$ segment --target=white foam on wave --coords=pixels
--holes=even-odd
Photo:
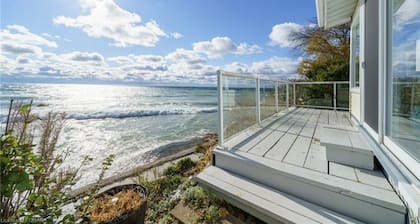
[[[156,116],[175,115],[197,114],[198,113],[212,113],[217,112],[217,108],[190,108],[188,109],[162,110],[142,110],[138,111],[120,112],[108,112],[86,113],[71,113],[66,116],[67,119],[83,120],[96,119],[102,119],[111,118],[118,119],[136,117]]]

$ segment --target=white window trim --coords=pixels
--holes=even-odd
[[[374,148],[375,154],[378,158],[386,171],[392,184],[403,200],[407,203],[409,211],[411,217],[415,217],[420,220],[420,171],[419,163],[399,146],[393,142],[390,138],[386,136],[386,127],[387,117],[386,113],[392,103],[392,99],[386,100],[390,97],[386,87],[388,84],[387,80],[389,76],[390,66],[389,61],[390,55],[387,50],[392,49],[388,37],[389,28],[391,24],[389,15],[392,15],[388,6],[393,3],[389,0],[379,1],[379,58],[378,69],[379,75],[378,80],[379,84],[378,89],[379,93],[378,106],[378,133],[373,131],[374,135],[369,133],[371,136],[370,140],[376,139],[375,143],[379,146]],[[361,129],[366,131],[366,127]],[[372,130],[367,131],[372,133]]]
[[[380,57],[379,64],[379,74],[386,74],[383,76],[379,75],[379,112],[378,116],[379,120],[379,129],[378,127],[379,142],[384,144],[391,152],[408,170],[411,173],[417,178],[417,184],[420,180],[420,164],[410,155],[390,138],[387,135],[387,127],[391,122],[390,117],[387,113],[392,110],[392,97],[388,88],[390,76],[391,66],[390,62],[392,51],[387,51],[392,48],[392,41],[388,38],[392,33],[392,25],[390,16],[392,16],[391,9],[384,4],[382,4],[382,8],[379,9],[385,13],[380,16],[380,38],[379,42],[380,46],[379,57]],[[385,2],[389,2],[389,0]]]
[[[354,10],[353,17],[351,18],[358,18],[359,24],[359,76],[359,86],[355,86],[355,78],[354,63],[355,63],[353,59],[355,46],[353,44],[353,38],[354,40],[353,32],[353,28],[355,25],[356,20],[354,19],[353,20],[350,25],[351,29],[350,30],[350,85],[350,89],[351,91],[356,93],[360,93],[360,89],[362,77],[361,78],[362,64],[362,46],[363,48],[362,41],[362,26],[360,15],[365,13],[359,13],[361,4],[357,4],[355,12]]]
[[[360,52],[359,61],[360,59],[359,68],[359,72],[360,104],[360,120],[363,124],[365,120],[365,103],[364,92],[365,84],[364,86],[365,66],[364,68],[365,60],[365,28],[366,24],[365,15],[365,5],[366,1],[364,0],[360,0],[359,4],[360,6],[359,13],[359,17],[360,23],[359,21],[360,37]]]
[[[383,138],[384,144],[391,153],[404,164],[404,166],[408,168],[411,175],[408,174],[407,176],[413,176],[420,180],[420,163],[419,163],[403,149],[398,145],[390,138],[388,136],[384,136]],[[420,183],[417,183],[419,190],[420,188]],[[418,171],[417,173],[414,171]]]

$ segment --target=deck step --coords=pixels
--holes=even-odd
[[[406,209],[401,200],[393,190],[380,188],[339,177],[270,159],[240,151],[230,151],[214,150],[214,160],[215,166],[232,173],[249,179],[260,184],[264,185],[314,204],[366,223],[405,223],[406,215]]]
[[[371,148],[362,135],[357,129],[351,129],[335,126],[325,126],[322,128],[320,141],[321,145],[326,146],[326,155],[328,161],[342,164],[347,165],[354,167],[372,170],[374,169],[374,155],[371,150]]]
[[[212,166],[206,169],[194,178],[197,182],[214,190],[226,200],[255,216],[268,223],[331,223],[361,223],[361,222],[308,202],[260,184],[245,178],[216,167]]]

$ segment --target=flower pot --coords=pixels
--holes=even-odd
[[[125,212],[118,217],[114,217],[110,220],[105,222],[99,222],[105,224],[142,224],[144,223],[146,208],[147,210],[147,190],[140,185],[136,184],[122,184],[124,185],[119,185],[101,189],[95,197],[95,199],[102,197],[106,195],[114,195],[121,191],[134,189],[138,193],[142,200],[142,201],[139,207],[133,210]]]

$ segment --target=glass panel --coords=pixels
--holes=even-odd
[[[276,113],[276,109],[275,88],[276,81],[260,80],[260,102],[261,116],[261,120],[263,120]]]
[[[234,77],[223,76],[222,80],[223,90],[223,111],[224,137],[227,138],[240,131],[256,123],[256,93],[255,89],[256,87],[256,83],[255,79],[250,79]]]
[[[359,68],[360,60],[360,30],[359,17],[357,14],[351,28],[352,36],[352,83],[352,87],[359,87],[359,82],[360,70],[359,72],[360,66]]]
[[[410,155],[420,162],[420,65],[420,7],[413,7],[420,4],[420,0],[393,0],[392,11],[391,47],[390,77],[388,79],[388,104],[387,135]]]
[[[289,94],[289,106],[294,106],[294,97],[293,84],[288,84]]]
[[[286,87],[287,89],[287,84],[283,83],[279,83],[278,86],[278,93],[279,109],[280,111],[286,109],[287,105],[287,101],[286,103],[287,97],[287,92]]]
[[[301,106],[316,106],[329,107],[333,107],[333,84],[296,84],[296,105]]]
[[[337,94],[336,97],[337,102],[336,103],[337,108],[349,108],[349,84],[337,84],[336,87]]]

